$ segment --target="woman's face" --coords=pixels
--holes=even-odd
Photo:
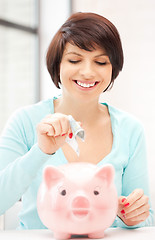
[[[60,78],[62,85],[63,94],[68,94],[78,98],[82,96],[89,99],[94,97],[95,98],[99,98],[99,96],[107,87],[110,84],[112,75],[112,66],[109,59],[104,50],[97,48],[92,51],[88,51],[81,49],[78,47],[69,43],[67,43],[64,51],[60,65]]]

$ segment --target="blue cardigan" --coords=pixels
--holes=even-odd
[[[37,144],[36,126],[45,116],[54,112],[53,98],[39,102],[39,103],[23,108],[15,112],[6,125],[4,130],[0,139],[0,215],[2,214],[21,198],[22,198],[22,209],[19,215],[20,221],[19,229],[40,229],[45,227],[41,222],[38,216],[36,206],[36,200],[38,188],[41,182],[42,176],[42,172],[45,166],[50,164],[56,166],[66,164],[67,160],[64,155],[62,149],[58,150],[55,155],[49,155],[42,152],[39,148]],[[142,188],[145,194],[149,196],[148,177],[145,140],[143,128],[138,120],[126,113],[104,103],[103,104],[107,105],[110,114],[113,134],[113,144],[111,152],[103,159],[98,163],[98,167],[103,164],[110,163],[115,167],[115,182],[118,194],[119,195],[128,196],[135,188]],[[150,207],[150,216],[142,223],[132,227],[127,226],[117,216],[112,226],[115,227],[123,227],[132,228],[153,225],[153,212]]]

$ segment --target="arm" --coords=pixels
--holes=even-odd
[[[39,169],[49,157],[49,155],[43,153],[36,144],[30,149],[30,141],[28,140],[28,136],[32,137],[33,130],[29,120],[24,112],[20,111],[15,114],[8,123],[1,137],[0,142],[0,199],[0,215],[2,214],[9,208],[17,201],[22,197],[23,193],[27,190],[29,186],[32,182],[36,175]],[[27,129],[27,133],[25,132]]]
[[[39,170],[43,165],[51,156],[51,154],[57,150],[64,144],[66,136],[71,133],[71,131],[68,118],[62,114],[51,114],[46,116],[43,120],[37,119],[34,117],[35,113],[31,114],[26,112],[23,110],[18,112],[12,117],[4,131],[0,140],[0,194],[1,198],[0,203],[0,215],[2,214],[9,208],[17,201],[18,201],[29,187],[36,176]],[[36,131],[36,123],[37,125],[37,134]],[[43,117],[39,115],[39,118]]]
[[[131,228],[136,227],[149,226],[153,225],[153,212],[151,208],[151,204],[149,198],[148,174],[146,155],[146,150],[145,139],[143,130],[141,126],[137,126],[134,130],[130,141],[129,152],[129,159],[127,164],[124,170],[122,181],[122,195],[119,199],[119,209],[118,214],[119,218],[118,220],[119,226],[123,227],[127,227]]]

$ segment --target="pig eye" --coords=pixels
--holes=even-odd
[[[98,186],[96,186],[93,193],[95,194],[93,195],[99,195],[100,193],[100,187]]]
[[[60,194],[60,195],[65,196],[67,192],[66,191],[65,186],[60,186],[58,189],[58,190]]]
[[[99,191],[95,190],[94,191],[94,195],[99,195]]]
[[[59,193],[63,196],[67,195],[66,194],[66,190],[65,189],[63,190]]]

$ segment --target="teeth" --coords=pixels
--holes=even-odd
[[[86,83],[88,84],[84,83],[83,83],[79,81],[77,81],[77,84],[81,86],[86,88],[93,87],[95,84],[95,82],[90,84]]]

